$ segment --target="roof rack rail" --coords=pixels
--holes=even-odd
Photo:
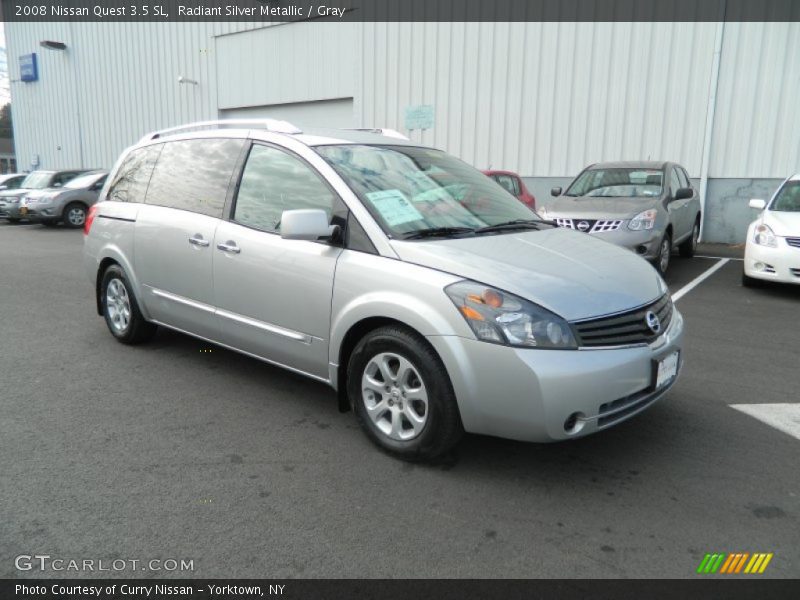
[[[263,119],[230,119],[196,122],[152,132],[145,135],[139,142],[149,141],[157,139],[165,135],[186,131],[205,129],[216,129],[225,127],[248,128],[263,128],[270,132],[289,134],[299,134],[303,131],[287,121],[265,118]]]
[[[349,128],[346,130],[354,131],[367,132],[403,140],[410,141],[410,138],[399,132],[393,129],[385,128]]]

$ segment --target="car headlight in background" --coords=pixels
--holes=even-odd
[[[777,247],[778,245],[777,239],[770,227],[764,224],[760,224],[755,227],[754,236],[754,242],[759,245],[770,247]]]
[[[649,209],[638,214],[632,218],[628,226],[628,228],[635,231],[644,230],[649,230],[653,229],[657,215],[657,209]]]
[[[473,281],[462,281],[446,286],[445,291],[461,313],[477,337],[484,341],[513,346],[558,349],[577,349],[577,343],[568,323],[557,315],[533,303],[503,291]]]

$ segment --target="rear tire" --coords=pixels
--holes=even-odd
[[[63,221],[66,227],[75,229],[83,227],[85,223],[88,210],[85,205],[77,202],[73,202],[65,207],[63,213]]]
[[[429,461],[444,455],[456,445],[464,433],[454,392],[447,372],[439,357],[426,341],[414,332],[398,326],[385,326],[371,332],[359,341],[350,358],[347,371],[347,391],[359,424],[371,440],[387,453],[406,461]]]
[[[101,310],[111,334],[122,343],[133,345],[149,341],[156,334],[157,326],[146,321],[142,315],[128,279],[122,268],[118,265],[111,265],[104,272],[100,287],[100,300]]]
[[[680,256],[686,258],[690,258],[694,257],[699,237],[700,225],[699,216],[694,224],[692,232],[689,238],[680,245],[679,248]]]

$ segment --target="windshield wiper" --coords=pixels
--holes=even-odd
[[[475,230],[476,234],[486,233],[498,231],[509,230],[529,229],[540,230],[542,224],[550,225],[550,223],[544,221],[538,220],[519,219],[483,227]]]
[[[453,236],[461,234],[474,233],[474,229],[467,227],[435,227],[431,228],[413,231],[403,234],[402,239],[406,240],[433,237],[442,237]]]

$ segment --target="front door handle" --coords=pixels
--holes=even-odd
[[[201,234],[196,234],[188,239],[189,243],[196,246],[203,247],[207,247],[210,245],[210,241],[205,240]]]
[[[217,244],[217,249],[226,252],[234,254],[238,254],[241,250],[234,241],[229,241],[222,243]]]

